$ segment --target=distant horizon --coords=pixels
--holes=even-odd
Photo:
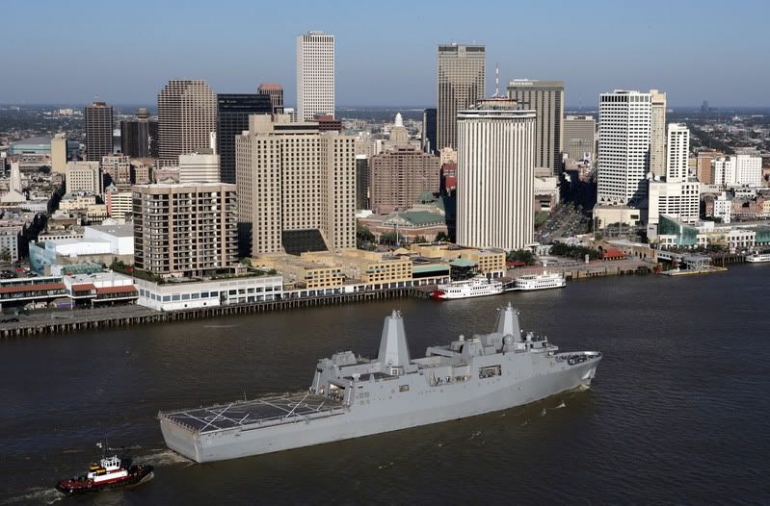
[[[427,108],[435,108],[436,105],[337,105],[336,110],[354,109],[359,110],[423,110]],[[0,102],[0,108],[9,107],[45,107],[68,108],[83,108],[93,102],[80,103],[76,102],[42,102],[36,103],[14,102]],[[749,105],[716,105],[709,103],[709,110],[763,110],[770,109],[770,105],[753,106]],[[105,102],[109,106],[116,108],[137,108],[141,107],[153,109],[157,109],[157,103],[150,104],[144,103],[115,103]],[[598,112],[598,101],[594,107],[583,105],[572,106],[564,105],[565,112],[592,111]],[[702,104],[692,105],[669,104],[666,109],[694,109],[698,110],[702,109]],[[285,105],[289,108],[295,108],[295,105]]]
[[[770,106],[766,84],[770,79],[770,66],[760,64],[766,41],[764,24],[768,7],[763,0],[728,2],[705,0],[677,2],[650,0],[643,5],[603,0],[578,3],[559,0],[550,3],[490,1],[472,10],[461,0],[446,0],[440,4],[392,0],[386,6],[347,0],[324,3],[301,0],[265,3],[246,0],[228,0],[215,5],[202,0],[160,2],[137,0],[128,3],[90,2],[87,7],[51,0],[38,0],[3,4],[3,39],[14,42],[4,54],[0,104],[85,104],[96,98],[112,104],[150,103],[171,79],[203,79],[217,92],[256,92],[260,83],[282,84],[287,104],[296,102],[296,37],[311,31],[322,31],[335,37],[335,82],[337,99],[357,107],[387,107],[362,105],[374,103],[419,108],[436,104],[438,45],[450,43],[484,45],[486,60],[486,96],[494,95],[498,75],[500,93],[514,79],[565,81],[564,100],[577,110],[595,108],[601,93],[617,89],[662,90],[673,107],[698,107],[704,99],[714,104],[742,101],[735,110]],[[738,36],[713,37],[733,21],[739,24]]]

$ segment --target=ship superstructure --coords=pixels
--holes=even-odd
[[[499,313],[493,333],[466,337],[462,335],[447,345],[429,347],[424,358],[411,359],[408,348],[402,315],[397,311],[386,317],[377,358],[370,360],[346,351],[318,361],[309,391],[298,394],[236,402],[204,408],[159,413],[160,424],[167,446],[198,463],[243,457],[381,433],[472,416],[525,404],[565,391],[589,385],[602,358],[599,352],[561,352],[543,336],[520,330],[517,311],[509,304]]]

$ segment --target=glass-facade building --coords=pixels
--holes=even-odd
[[[271,114],[273,106],[269,95],[265,94],[217,94],[217,128],[216,133],[217,153],[220,157],[220,181],[224,183],[236,184],[235,137],[244,131],[249,129],[249,115],[256,114]]]

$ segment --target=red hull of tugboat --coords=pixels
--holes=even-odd
[[[56,489],[63,493],[71,495],[117,489],[136,485],[152,476],[153,466],[133,466],[127,470],[129,475],[111,480],[106,480],[98,483],[84,476],[76,478],[61,480],[56,484]]]

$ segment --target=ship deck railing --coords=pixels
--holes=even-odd
[[[204,434],[234,430],[253,430],[271,426],[279,425],[338,415],[345,412],[344,404],[340,401],[324,396],[306,393],[300,393],[289,395],[237,401],[231,403],[191,409],[165,412],[159,412],[158,417],[180,426],[193,433]]]

